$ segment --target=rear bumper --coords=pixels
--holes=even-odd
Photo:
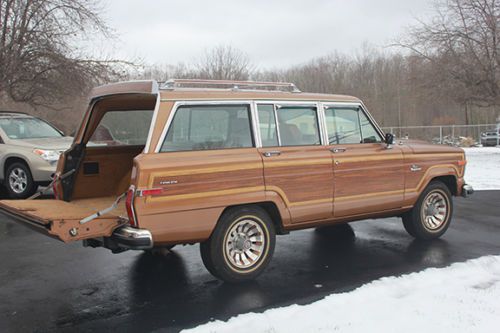
[[[467,184],[465,184],[462,186],[462,190],[461,193],[462,197],[466,198],[473,194],[474,192],[474,191],[473,187]]]
[[[153,241],[152,237],[151,232],[145,229],[140,229],[129,227],[122,227],[115,230],[110,238],[115,242],[118,247],[126,249],[139,250],[149,249],[153,247]]]

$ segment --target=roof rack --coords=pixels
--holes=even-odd
[[[239,91],[243,90],[248,91],[262,90],[265,91],[278,91],[298,93],[301,92],[293,83],[277,82],[240,81],[226,80],[202,80],[180,79],[172,79],[167,81],[163,84],[162,89],[173,90],[180,88],[196,88],[200,89],[204,88],[215,89]]]

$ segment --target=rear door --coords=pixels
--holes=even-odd
[[[333,174],[331,154],[327,147],[322,145],[322,132],[320,124],[320,116],[318,112],[317,103],[273,103],[257,103],[257,108],[262,145],[259,149],[264,163],[264,174],[266,191],[277,192],[286,204],[290,212],[292,223],[297,223],[314,220],[332,218]]]
[[[393,209],[401,207],[404,195],[404,163],[402,149],[396,145],[388,147],[384,142],[381,134],[371,119],[359,105],[342,105],[329,105],[325,107],[325,116],[334,172],[334,217],[345,217]]]

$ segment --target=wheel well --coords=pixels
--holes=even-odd
[[[446,175],[448,176],[439,176],[432,179],[431,182],[434,181],[440,181],[446,185],[452,194],[453,195],[457,195],[457,181],[455,176],[451,175]]]
[[[6,177],[7,169],[8,169],[10,165],[17,162],[25,164],[29,169],[29,166],[27,162],[23,159],[19,157],[10,157],[8,158],[7,158],[4,164],[4,167],[3,172],[4,178]]]
[[[271,202],[256,202],[258,203],[253,203],[237,205],[229,206],[225,208],[221,215],[221,216],[228,210],[237,207],[241,207],[256,206],[261,208],[265,210],[269,215],[274,224],[276,229],[276,233],[279,235],[287,234],[288,233],[284,228],[282,223],[282,219],[279,211],[275,203]]]

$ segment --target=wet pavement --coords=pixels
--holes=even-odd
[[[274,257],[266,272],[255,282],[242,285],[227,285],[213,278],[205,269],[201,261],[197,245],[176,247],[172,253],[164,257],[131,251],[115,255],[104,249],[83,248],[80,243],[65,245],[14,223],[0,215],[0,332],[95,331],[140,332],[149,331],[174,332],[215,319],[225,319],[238,314],[296,303],[307,304],[330,294],[348,291],[381,277],[419,271],[428,267],[441,267],[456,262],[491,254],[500,254],[500,191],[477,192],[469,199],[456,198],[453,224],[442,239],[430,242],[417,242],[406,234],[399,219],[395,218],[356,222],[347,227],[299,231],[278,238]]]

